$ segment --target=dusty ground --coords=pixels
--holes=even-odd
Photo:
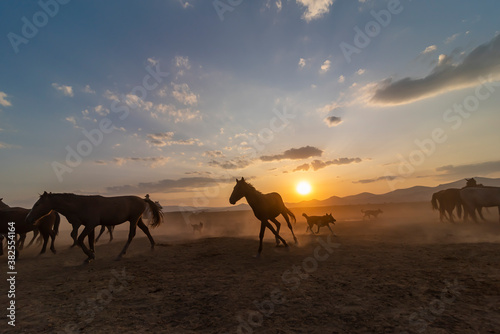
[[[363,221],[358,207],[323,209],[293,209],[298,218],[295,230],[299,240],[299,246],[293,244],[290,232],[283,225],[282,234],[291,244],[290,250],[275,246],[271,234],[267,230],[262,258],[254,258],[258,245],[259,224],[249,212],[206,213],[188,217],[177,214],[167,214],[165,224],[152,232],[158,244],[154,252],[149,250],[149,244],[140,229],[123,260],[114,262],[126,239],[126,225],[117,229],[114,242],[107,243],[107,235],[96,247],[96,260],[88,266],[82,264],[85,257],[80,249],[69,249],[68,227],[65,223],[56,244],[58,255],[47,254],[37,257],[38,248],[23,251],[17,263],[16,292],[16,328],[9,327],[4,315],[0,332],[41,333],[344,333],[500,333],[500,227],[496,210],[488,215],[491,221],[477,224],[472,223],[446,224],[437,222],[437,215],[426,203],[418,205],[380,206],[385,211],[378,220]],[[314,236],[306,233],[302,211],[310,215],[331,212],[338,221],[334,229],[337,237],[330,237],[327,228]],[[8,304],[6,279],[2,279],[0,301],[4,314]],[[204,234],[194,236],[188,223],[205,222]],[[7,276],[5,255],[0,262],[0,270]]]

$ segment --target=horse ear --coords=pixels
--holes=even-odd
[[[242,181],[244,182],[245,181],[243,176],[241,180]]]
[[[47,192],[45,190],[44,193],[43,192],[42,196],[47,195]]]

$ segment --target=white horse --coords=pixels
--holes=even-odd
[[[465,209],[468,214],[477,222],[475,212],[476,208],[487,207],[492,207],[497,206],[500,214],[500,187],[466,187],[460,190],[460,196]]]

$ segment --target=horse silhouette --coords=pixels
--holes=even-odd
[[[230,197],[229,202],[233,205],[242,198],[245,197],[245,198],[252,209],[255,216],[261,223],[259,236],[260,240],[257,256],[258,258],[260,256],[262,249],[262,244],[266,226],[275,236],[277,245],[282,242],[285,247],[289,247],[287,243],[279,234],[281,224],[277,221],[276,217],[281,214],[285,219],[296,244],[297,242],[289,217],[296,221],[294,214],[285,206],[281,196],[276,192],[264,194],[257,190],[242,177],[241,181],[236,179],[236,184]],[[270,219],[276,226],[276,231],[269,222]]]
[[[54,211],[50,210],[45,214],[30,222],[25,221],[30,210],[25,208],[17,207],[10,207],[2,202],[5,206],[0,211],[0,234],[8,235],[9,229],[9,222],[15,222],[15,234],[21,236],[27,233],[38,229],[43,237],[44,241],[40,254],[45,253],[49,238],[50,236],[51,240],[50,250],[55,254],[56,250],[54,244],[60,222],[60,216]],[[17,258],[19,247],[19,239],[16,242],[16,256]]]
[[[148,206],[153,214],[152,227],[156,227],[161,224],[163,217],[162,213],[151,200],[142,198],[135,196],[120,196],[114,197],[92,196],[87,196],[64,193],[55,194],[44,192],[36,202],[26,218],[26,223],[32,223],[36,220],[52,210],[56,211],[65,216],[72,225],[76,223],[86,226],[78,238],[78,242],[83,251],[87,256],[85,262],[89,262],[95,258],[94,243],[94,233],[95,227],[99,225],[110,226],[114,226],[129,221],[130,226],[128,239],[124,247],[117,257],[118,260],[125,254],[130,244],[136,233],[136,228],[139,227],[147,236],[153,250],[155,244],[149,230],[142,220],[142,216]],[[89,248],[85,247],[84,240],[88,235]]]

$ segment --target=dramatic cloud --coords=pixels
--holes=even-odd
[[[9,96],[6,93],[2,92],[0,92],[0,106],[7,107],[11,106],[11,104],[6,98]]]
[[[66,96],[72,97],[74,96],[73,89],[71,86],[61,85],[56,83],[52,83],[52,87],[61,92]]]
[[[362,159],[358,158],[338,158],[340,159],[336,159],[327,161],[315,160],[311,163],[311,167],[312,167],[314,171],[327,167],[331,165],[344,165],[354,163],[358,163],[362,161]]]
[[[127,185],[107,187],[106,189],[106,193],[113,194],[130,194],[153,193],[172,193],[186,191],[196,191],[197,189],[214,186],[222,184],[234,183],[234,178],[221,179],[206,177],[188,177],[186,178],[181,178],[176,180],[170,179],[166,179],[155,182],[140,183],[135,185]]]
[[[391,105],[404,104],[438,95],[446,92],[475,86],[480,83],[480,77],[489,77],[489,80],[500,80],[500,34],[487,43],[479,46],[469,53],[462,63],[458,64],[452,64],[450,58],[444,55],[440,56],[439,63],[429,75],[420,79],[407,78],[394,82],[390,79],[386,79],[377,89],[371,100],[372,103]]]
[[[307,147],[295,148],[290,149],[279,155],[265,156],[259,157],[263,161],[271,161],[288,159],[297,160],[301,159],[305,159],[316,156],[322,156],[323,151],[317,148],[309,146],[305,146]]]
[[[343,122],[342,121],[341,117],[334,116],[330,116],[326,118],[325,117],[325,122],[329,127],[333,127],[338,125]]]
[[[307,8],[302,17],[302,18],[308,22],[317,19],[321,18],[323,15],[328,13],[332,4],[333,4],[334,0],[296,0],[297,3]]]
[[[359,183],[364,184],[371,183],[383,180],[390,181],[394,180],[395,179],[399,177],[397,176],[381,176],[381,177],[370,179],[364,179],[356,181],[353,181],[353,183]]]
[[[452,165],[443,166],[436,168],[436,171],[446,175],[460,175],[469,177],[478,176],[483,176],[487,174],[500,171],[500,161],[488,161],[484,162],[475,164],[470,164],[460,165],[456,166]]]

